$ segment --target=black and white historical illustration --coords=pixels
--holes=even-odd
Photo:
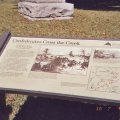
[[[116,93],[120,93],[120,67],[104,67],[94,66],[96,67],[92,67],[91,72],[89,79],[88,89],[91,90],[105,92]]]
[[[94,60],[98,60],[96,59],[103,60],[116,60],[114,59],[118,60],[119,59],[120,61],[120,50],[118,49],[95,49],[94,54]]]
[[[41,46],[39,52],[36,57],[35,60],[35,61],[31,69],[31,71],[42,72],[58,73],[61,74],[75,74],[86,75],[89,64],[91,52],[91,48],[70,47],[54,46]]]

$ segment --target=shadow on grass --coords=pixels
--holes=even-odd
[[[79,102],[75,102],[60,100],[53,99],[41,98],[28,97],[27,101],[25,103],[21,108],[19,112],[14,119],[15,120],[118,120],[118,111],[116,107],[112,107],[112,108],[108,110],[108,107],[104,107],[103,111],[99,112],[96,112],[96,105],[88,104],[83,104]]]
[[[105,11],[120,11],[120,0],[66,0],[66,2],[71,3],[73,3],[75,7],[75,8],[80,9],[86,10],[90,10]],[[19,2],[17,1],[13,2],[15,5],[13,9],[18,9],[17,3]]]
[[[69,3],[73,3],[75,6],[75,8],[87,10],[94,10],[109,11],[120,11],[120,0],[65,0]]]
[[[9,116],[12,112],[12,107],[8,105],[6,107],[6,100],[5,93],[0,91],[0,120],[8,120],[9,118]]]

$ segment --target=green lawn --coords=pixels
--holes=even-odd
[[[0,34],[1,34],[7,30],[11,31],[14,36],[45,36],[50,37],[48,36],[56,37],[60,37],[79,38],[112,38],[117,39],[115,38],[120,38],[120,12],[118,11],[99,11],[87,10],[75,9],[74,16],[72,20],[56,21],[30,21],[24,18],[18,13],[17,4],[14,3],[16,2],[10,2],[13,0],[4,0],[4,2],[1,2],[0,5]]]
[[[9,31],[15,36],[32,36],[53,37],[66,38],[64,37],[71,38],[88,38],[86,39],[92,38],[101,39],[108,38],[119,39],[120,37],[120,11],[99,11],[87,10],[75,9],[74,15],[72,20],[54,21],[30,21],[24,18],[18,13],[17,4],[11,0],[4,0],[4,2],[0,2],[0,35],[4,33],[5,31]],[[10,117],[10,120],[13,120],[13,118],[16,113],[19,109],[20,104],[21,106],[21,102],[23,103],[27,96],[15,95],[15,99],[11,100],[10,101],[8,96],[7,103],[7,104],[11,104],[13,107],[13,111]]]

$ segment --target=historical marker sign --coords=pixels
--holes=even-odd
[[[30,91],[37,92],[37,93],[41,92],[50,94],[54,94],[66,96],[72,96],[78,98],[84,98],[103,101],[109,101],[120,103],[120,48],[119,50],[120,45],[120,41],[108,41],[112,45],[110,46],[106,45],[107,41],[92,40],[82,40],[62,39],[40,38],[13,37],[11,37],[8,44],[2,54],[0,60],[0,88],[3,89],[15,90]]]

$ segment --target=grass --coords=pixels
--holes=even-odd
[[[58,37],[81,38],[114,38],[112,39],[120,38],[120,12],[118,11],[99,11],[87,10],[75,9],[74,15],[72,20],[56,21],[30,21],[21,16],[18,12],[17,5],[17,4],[13,2],[9,2],[12,0],[7,0],[1,4],[0,5],[0,34],[1,34],[6,31],[11,31],[11,33],[15,36],[45,36],[50,37],[48,36],[54,37]]]
[[[4,33],[5,31],[9,31],[11,32],[13,36],[38,36],[47,37],[72,38],[85,38],[90,39],[88,38],[105,39],[103,38],[119,39],[120,37],[120,12],[118,11],[101,11],[89,10],[75,9],[74,15],[72,20],[54,21],[30,21],[21,16],[18,12],[17,6],[16,2],[15,2],[11,0],[5,0],[2,2],[0,2],[0,35]],[[27,96],[14,95],[15,99],[9,100],[9,95],[7,95],[7,104],[11,104],[13,107],[13,111],[10,117],[10,120],[11,120],[15,117],[14,116],[18,110],[18,108],[21,104],[21,102],[25,101],[26,97]]]

